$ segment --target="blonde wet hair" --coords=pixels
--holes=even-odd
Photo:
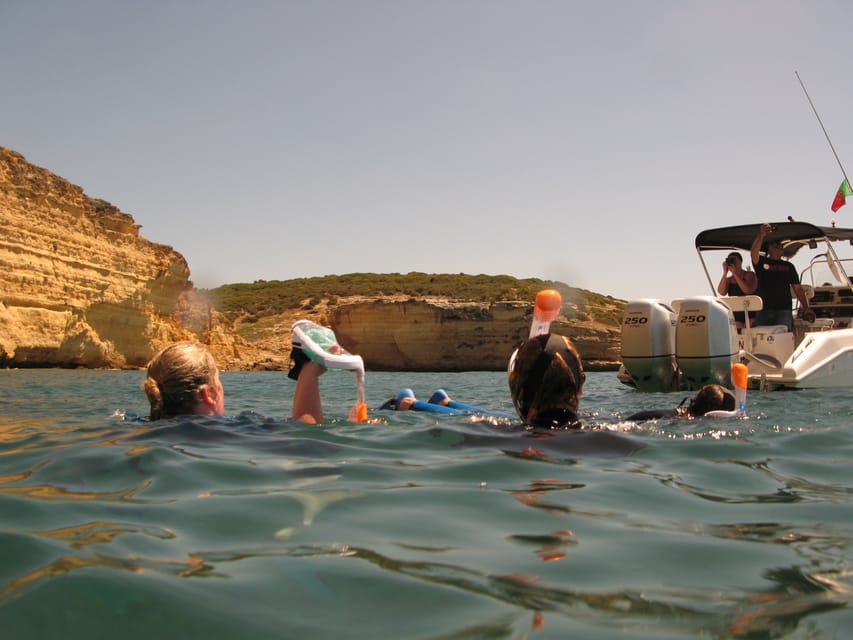
[[[212,355],[202,344],[189,341],[183,341],[168,346],[160,351],[149,363],[147,369],[147,376],[142,385],[150,404],[150,420],[154,420],[196,413],[199,403],[199,392],[205,388],[213,385],[218,370]]]

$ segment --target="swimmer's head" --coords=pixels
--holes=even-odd
[[[577,420],[578,401],[585,379],[580,356],[574,344],[565,335],[547,334],[528,339],[513,355],[508,370],[508,381],[513,404],[520,418],[528,425],[540,427],[566,426]]]
[[[709,384],[702,387],[688,405],[688,414],[694,416],[702,416],[711,411],[719,410],[734,411],[736,404],[735,396],[732,392],[718,384]]]
[[[147,368],[147,376],[142,385],[150,404],[150,420],[173,417],[178,415],[197,414],[211,415],[220,414],[224,411],[224,393],[215,361],[212,355],[203,345],[193,342],[178,342],[163,349],[152,359]]]

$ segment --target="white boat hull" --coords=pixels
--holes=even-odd
[[[748,363],[751,386],[766,386],[790,388],[846,388],[853,387],[853,329],[841,329],[830,331],[808,332],[779,371],[772,371],[756,363]]]

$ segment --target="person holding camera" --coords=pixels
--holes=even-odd
[[[743,269],[743,260],[741,254],[737,252],[731,252],[722,264],[723,270],[722,276],[717,288],[719,294],[725,296],[740,296],[752,294],[756,291],[758,284],[757,276],[754,272]],[[733,314],[737,328],[745,327],[745,313],[740,311]],[[750,323],[754,320],[755,314],[750,313]]]

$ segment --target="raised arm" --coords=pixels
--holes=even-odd
[[[293,399],[291,417],[307,424],[315,424],[322,423],[324,419],[319,386],[319,377],[327,370],[310,360],[304,364],[299,372]]]
[[[756,270],[760,257],[760,252],[764,239],[772,230],[772,226],[768,223],[761,224],[761,226],[755,238],[751,247],[751,258],[753,266]]]
[[[721,296],[727,295],[728,291],[728,275],[729,265],[725,260],[723,263],[723,269],[722,276],[718,284],[717,291]]]
[[[747,295],[755,293],[757,289],[757,278],[754,272],[739,269],[733,272],[733,276],[743,293]]]

